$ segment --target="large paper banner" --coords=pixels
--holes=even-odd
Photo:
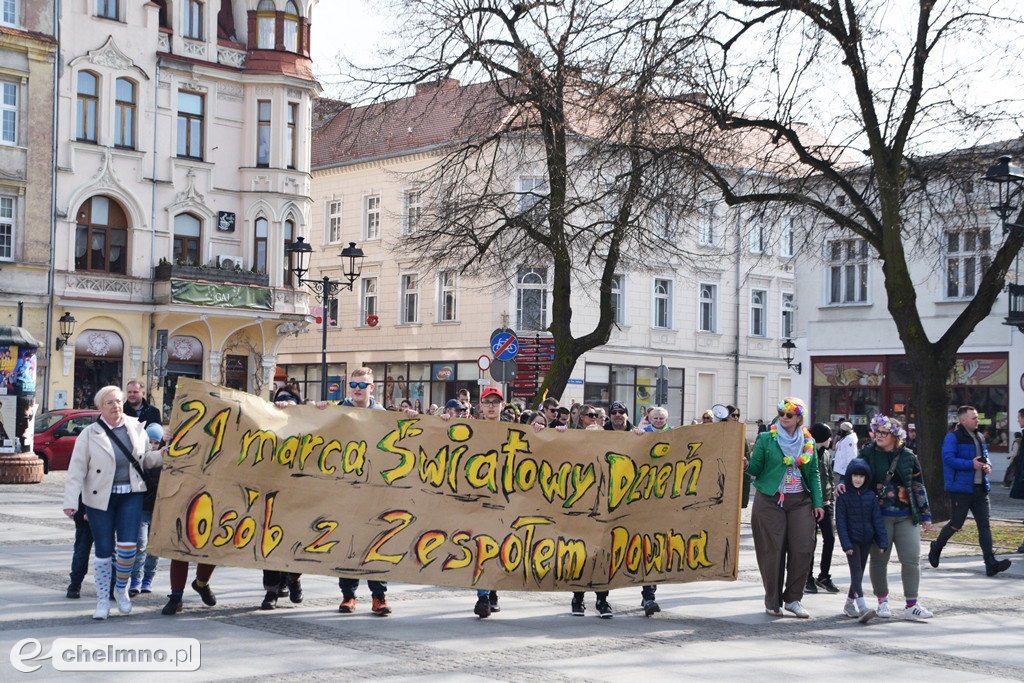
[[[257,397],[200,381],[180,379],[171,420],[175,434],[164,462],[150,543],[156,555],[188,561],[446,586],[545,591],[598,590],[634,585],[736,579],[744,427],[736,423],[701,425],[642,435],[604,431],[535,431],[527,425],[467,420],[445,422],[432,415],[409,419],[402,413],[338,407],[292,406],[281,410]]]

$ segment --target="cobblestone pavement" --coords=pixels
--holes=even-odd
[[[501,594],[502,612],[482,621],[472,615],[473,591],[401,584],[392,585],[388,597],[395,613],[384,619],[369,614],[369,595],[363,585],[356,614],[339,615],[336,578],[304,576],[305,601],[299,606],[282,599],[276,611],[257,610],[263,594],[259,571],[220,567],[210,582],[219,597],[217,607],[204,607],[194,592],[187,590],[185,612],[172,618],[160,615],[167,586],[167,562],[161,561],[156,592],[136,599],[132,615],[93,622],[90,578],[79,601],[64,598],[74,528],[59,511],[64,473],[53,473],[41,484],[0,486],[0,681],[95,680],[138,680],[139,674],[57,672],[48,662],[32,674],[15,671],[8,655],[17,642],[28,637],[38,640],[46,653],[56,637],[191,637],[201,642],[201,666],[197,672],[143,674],[163,680],[302,681],[398,680],[491,681],[649,681],[709,678],[716,680],[786,677],[802,679],[858,680],[877,675],[910,680],[949,681],[1024,680],[1024,555],[1008,555],[1015,565],[998,577],[987,577],[976,546],[950,546],[937,570],[923,560],[921,602],[937,616],[925,621],[907,620],[897,608],[893,618],[864,625],[840,615],[844,596],[824,593],[804,597],[811,619],[772,619],[763,614],[761,589],[745,510],[738,581],[660,586],[657,596],[663,612],[645,619],[636,588],[612,591],[613,620],[597,619],[590,593],[586,618],[570,617],[568,594],[507,592]],[[992,491],[993,517],[1021,521],[1024,503],[1010,500],[1000,487]],[[894,560],[889,572],[894,605],[902,608],[898,563]],[[843,588],[848,568],[837,547],[832,577]]]

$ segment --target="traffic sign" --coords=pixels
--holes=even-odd
[[[490,373],[492,378],[497,382],[502,383],[511,381],[516,377],[517,369],[517,363],[513,360],[497,360],[490,367]]]
[[[500,329],[493,332],[490,342],[491,350],[495,360],[502,361],[513,361],[519,352],[519,342],[514,332],[509,329]]]
[[[489,356],[485,355],[481,355],[478,359],[478,368],[482,371],[488,370],[491,365],[491,360]]]

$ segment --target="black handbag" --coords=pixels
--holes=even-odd
[[[102,419],[96,420],[107,434],[111,443],[117,446],[125,454],[136,471],[144,481],[147,490],[143,492],[143,511],[152,511],[155,505],[160,475],[162,468],[153,468],[143,469],[133,454],[126,448],[121,440],[117,438],[109,427]]]

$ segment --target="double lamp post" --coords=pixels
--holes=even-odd
[[[304,278],[309,271],[309,260],[313,250],[310,244],[306,243],[303,237],[299,237],[284,249],[291,263],[290,272],[296,277],[298,284],[308,286],[322,307],[321,319],[322,327],[321,369],[320,373],[321,383],[320,401],[326,401],[328,394],[327,369],[327,334],[329,313],[341,290],[352,290],[360,275],[364,253],[353,241],[340,252],[343,265],[342,280],[332,280],[326,275],[319,279]]]

